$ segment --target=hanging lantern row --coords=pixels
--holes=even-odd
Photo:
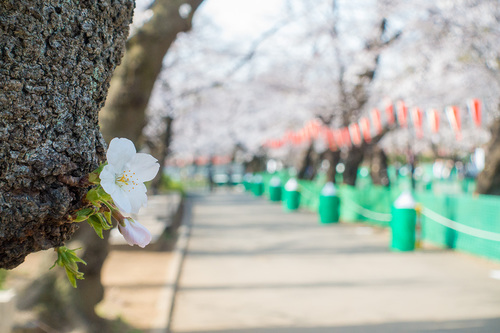
[[[317,119],[309,121],[303,128],[296,132],[288,130],[282,138],[267,140],[263,146],[273,149],[278,149],[289,143],[297,145],[314,140],[319,138],[323,138],[330,149],[335,151],[341,147],[360,146],[363,142],[370,143],[373,138],[372,133],[374,130],[376,136],[382,133],[383,129],[383,125],[381,113],[379,109],[375,108],[370,111],[369,117],[361,117],[359,121],[342,128],[332,129],[324,125]],[[424,112],[419,107],[414,107],[409,110],[404,101],[399,100],[394,107],[391,101],[386,102],[385,111],[385,121],[388,126],[397,125],[402,128],[409,128],[410,119],[417,138],[423,138],[424,134],[423,128],[424,122],[424,114],[427,121],[427,125],[432,133],[438,133],[440,126],[440,113],[435,109],[430,109]],[[450,125],[455,134],[457,140],[461,140],[461,116],[460,109],[456,106],[450,106],[445,108],[445,114]],[[481,127],[481,101],[478,99],[473,99],[467,102],[467,106],[470,115],[476,127]]]

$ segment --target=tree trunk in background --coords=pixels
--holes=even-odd
[[[299,161],[297,177],[300,179],[309,180],[313,180],[316,175],[316,169],[318,161],[318,157],[316,152],[314,150],[314,145],[312,141],[308,147],[300,161]]]
[[[104,239],[99,238],[96,234],[93,228],[88,225],[83,225],[76,234],[79,241],[82,241],[85,245],[83,249],[83,253],[81,257],[88,265],[82,265],[80,271],[84,273],[84,280],[78,282],[78,287],[75,291],[78,297],[75,297],[78,301],[76,305],[77,311],[83,318],[88,326],[93,326],[90,331],[95,332],[102,332],[107,322],[97,315],[95,311],[96,305],[103,300],[104,294],[104,287],[101,282],[101,274],[103,265],[109,254],[109,241],[110,231],[104,231],[103,234]]]
[[[335,151],[327,150],[327,151],[323,153],[323,155],[324,159],[328,160],[329,164],[329,167],[327,171],[327,182],[331,182],[336,183],[336,168],[338,164],[340,161],[340,151]]]
[[[170,115],[164,118],[165,124],[165,130],[163,138],[163,143],[161,144],[160,151],[157,156],[160,164],[160,170],[157,175],[153,180],[151,186],[152,190],[154,194],[158,194],[161,184],[163,173],[163,168],[165,164],[166,159],[168,155],[172,138],[172,131],[173,119]]]
[[[80,208],[87,190],[66,185],[59,180],[58,176],[67,175],[79,177],[93,171],[105,156],[105,144],[98,129],[98,111],[104,104],[112,72],[121,60],[134,7],[134,0],[63,1],[3,0],[1,6],[0,41],[0,79],[3,89],[0,96],[0,268],[12,269],[21,263],[29,253],[62,245],[75,231],[77,225],[68,223],[66,216]]]
[[[251,173],[262,172],[266,170],[265,156],[263,155],[254,155],[250,161],[246,163],[245,164],[245,172],[247,173]]]
[[[390,184],[387,168],[388,168],[387,157],[383,149],[377,146],[373,146],[369,154],[370,174],[372,181],[374,185],[389,186]]]
[[[153,16],[127,41],[126,52],[121,64],[117,69],[113,77],[106,104],[100,114],[100,122],[104,138],[108,142],[114,137],[125,137],[137,144],[145,124],[145,112],[155,81],[161,70],[164,56],[180,32],[190,31],[193,15],[203,0],[156,0],[152,6]],[[192,9],[188,17],[182,18],[179,13],[179,7],[183,4],[190,4]]]
[[[359,166],[363,161],[366,155],[371,158],[370,151],[374,153],[374,149],[381,149],[377,147],[378,142],[382,139],[385,134],[392,130],[395,126],[393,125],[384,127],[381,133],[371,139],[370,143],[364,142],[359,146],[352,146],[347,153],[347,156],[344,162],[345,164],[345,170],[343,176],[343,183],[354,186],[357,178],[357,173]],[[384,171],[386,175],[387,175],[387,158],[383,151],[384,156],[379,156],[380,162],[385,158],[385,168],[381,164],[377,172],[381,172],[381,181],[384,176]],[[387,181],[389,180],[388,175],[387,177]]]
[[[496,119],[491,128],[491,138],[485,153],[486,158],[485,161],[485,167],[482,172],[478,175],[477,180],[476,192],[480,194],[500,195],[500,119]]]
[[[352,146],[349,150],[347,154],[345,161],[345,170],[343,174],[343,183],[348,185],[355,186],[356,181],[357,177],[357,173],[359,166],[363,160],[364,156],[365,146],[364,144],[361,146]]]

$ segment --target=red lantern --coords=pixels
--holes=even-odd
[[[311,139],[311,136],[309,132],[306,127],[304,127],[297,133],[300,139],[299,138],[300,142],[299,143],[303,141],[306,141]]]
[[[401,127],[406,128],[408,124],[407,123],[407,112],[408,114],[407,108],[404,102],[405,101],[398,101],[397,104],[397,117],[398,123]]]
[[[319,120],[316,119],[314,120],[309,121],[305,127],[305,129],[307,133],[309,138],[311,138],[316,139],[318,136],[321,128],[321,124]]]
[[[376,130],[377,135],[381,133],[383,130],[383,129],[381,121],[380,111],[378,109],[374,109],[371,111],[371,115],[372,123]]]
[[[481,114],[481,101],[478,99],[473,99],[468,102],[468,108],[472,118],[474,122],[477,127],[481,127],[481,121],[482,123]]]
[[[337,146],[335,141],[334,132],[328,128],[324,128],[324,131],[323,131],[325,138],[325,140],[328,146],[331,151],[336,151],[338,147]]]
[[[344,145],[345,146],[350,147],[352,144],[351,137],[349,133],[349,129],[346,127],[345,127],[341,129],[342,141]]]
[[[458,107],[456,106],[446,107],[446,114],[450,123],[450,125],[454,131],[456,135],[457,140],[461,140],[461,127],[460,112]]]
[[[361,133],[359,127],[357,123],[356,123],[349,125],[349,129],[348,131],[350,134],[351,139],[353,144],[357,145],[357,146],[361,145],[362,141]]]
[[[339,147],[345,146],[346,145],[343,140],[343,138],[342,131],[337,129],[338,130],[332,130],[332,131],[335,141]]]
[[[387,117],[387,122],[389,125],[393,125],[395,121],[394,112],[394,108],[392,102],[388,99],[386,99],[385,105],[386,103],[385,109]]]
[[[422,112],[418,107],[414,107],[412,110],[412,120],[414,125],[417,138],[421,138],[423,137],[422,120]]]
[[[427,114],[428,124],[430,129],[433,133],[437,133],[439,129],[439,115],[437,110],[433,109],[432,109],[427,112]]]
[[[371,141],[370,123],[368,118],[364,117],[360,119],[359,123],[365,142],[370,143]]]

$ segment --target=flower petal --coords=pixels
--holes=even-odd
[[[142,248],[143,248],[151,242],[152,237],[150,232],[142,225],[139,222],[127,219],[124,219],[125,226],[118,225],[119,230],[122,234],[129,245],[134,246],[132,245],[137,245]]]
[[[137,185],[132,189],[129,192],[125,192],[126,195],[131,205],[131,213],[136,214],[138,213],[141,207],[146,206],[147,201],[147,197],[146,192],[147,190],[145,185],[141,183],[141,184]]]
[[[111,195],[117,190],[119,189],[119,188],[116,183],[116,174],[114,170],[113,166],[108,164],[108,165],[104,166],[104,167],[99,176],[99,177],[101,181],[100,183],[103,188],[105,192]]]
[[[129,139],[123,138],[115,138],[111,140],[107,153],[107,158],[108,164],[113,165],[115,172],[123,172],[124,167],[126,163],[130,161],[136,154],[136,150],[134,144]]]
[[[112,193],[107,193],[111,195],[111,196],[115,204],[119,209],[121,211],[126,214],[135,213],[132,211],[132,207],[131,202],[129,198],[123,190],[123,189],[117,186],[117,190]]]
[[[135,172],[135,177],[141,182],[150,181],[155,177],[159,170],[160,166],[156,158],[148,154],[141,153],[137,153],[129,162],[128,167]]]

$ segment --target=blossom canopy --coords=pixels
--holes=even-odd
[[[157,160],[149,154],[137,153],[134,144],[129,140],[125,138],[115,138],[111,140],[107,153],[107,164],[100,173],[101,185],[105,192],[109,194],[118,208],[125,214],[138,213],[139,209],[147,204],[146,187],[143,182],[152,180],[158,172],[160,166]]]

